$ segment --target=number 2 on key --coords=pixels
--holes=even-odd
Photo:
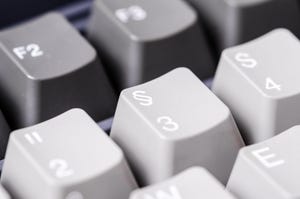
[[[71,168],[70,170],[68,163],[65,160],[61,159],[54,159],[49,162],[49,168],[55,171],[55,174],[57,178],[62,178],[70,176],[74,174],[74,172]]]

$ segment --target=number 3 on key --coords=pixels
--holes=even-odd
[[[157,121],[160,125],[161,123],[163,124],[162,129],[166,131],[173,132],[178,130],[179,129],[179,125],[175,122],[172,120],[173,119],[167,116],[162,116],[158,118],[157,117]]]

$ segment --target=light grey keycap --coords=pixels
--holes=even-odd
[[[198,167],[194,167],[188,169],[173,177],[169,179],[164,182],[157,184],[135,191],[131,194],[130,199],[197,199],[201,198],[210,199],[235,199],[231,194],[224,190],[224,187],[206,170],[202,168]]]
[[[27,23],[5,31],[0,32],[0,103],[3,107],[3,111],[12,129],[14,129],[35,124],[48,119],[64,112],[72,108],[81,108],[88,112],[95,120],[101,120],[113,115],[114,110],[116,103],[116,99],[102,67],[99,62],[96,52],[92,46],[59,14],[52,13],[45,15]]]
[[[300,36],[300,25],[299,21],[300,17],[299,12],[298,0],[186,0],[194,5],[195,8],[199,11],[199,15],[203,18],[206,25],[220,53],[225,48],[232,46],[251,40],[268,32],[276,28],[281,28],[283,27],[289,29],[299,36]]]
[[[168,0],[95,0],[93,8],[93,15],[88,29],[89,37],[98,49],[105,62],[119,89],[126,88],[155,78],[179,66],[185,66],[191,68],[199,77],[204,78],[210,77],[214,71],[214,65],[205,39],[202,30],[199,26],[196,12],[189,7],[186,3],[181,0],[172,0],[172,3]]]
[[[11,199],[10,195],[9,195],[5,189],[4,189],[2,185],[0,185],[0,199]]]
[[[2,184],[11,194],[14,199],[76,199],[97,199],[101,198],[110,199],[121,199],[128,198],[132,190],[137,188],[135,181],[124,158],[122,151],[98,126],[85,112],[79,109],[73,109],[52,119],[34,126],[15,131],[11,134],[8,147],[1,178]]]
[[[4,157],[7,145],[10,131],[10,129],[5,118],[4,117],[1,111],[0,112],[0,159],[3,159]]]
[[[238,151],[243,144],[241,137],[229,110],[191,71],[185,68],[178,68],[161,77],[147,83],[131,88],[124,90],[121,94],[118,104],[111,132],[112,138],[121,146],[129,160],[138,180],[141,185],[147,185],[164,180],[192,166],[202,166],[206,168],[222,182],[226,183],[235,160]]]
[[[284,29],[279,29],[257,39],[243,45],[231,48],[224,51],[217,71],[213,86],[213,90],[222,101],[229,106],[240,128],[242,135],[248,143],[253,143],[261,141],[271,137],[295,125],[300,123],[300,90],[299,86],[300,82],[299,74],[300,70],[299,66],[300,62],[299,56],[300,50],[300,45],[299,40],[288,31]]]
[[[241,149],[229,180],[227,187],[233,193],[240,199],[266,198],[279,199],[296,199],[300,198],[300,191],[299,186],[300,173],[299,169],[300,165],[300,157],[299,153],[300,149],[300,126],[296,126],[266,141]]]

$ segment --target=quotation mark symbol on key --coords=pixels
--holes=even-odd
[[[36,132],[31,132],[33,133],[28,133],[24,135],[24,136],[29,143],[33,145],[37,143],[42,143],[43,141],[42,137]]]

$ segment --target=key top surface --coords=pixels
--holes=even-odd
[[[174,1],[170,4],[166,1],[162,1],[158,4],[157,1],[135,0],[124,1],[122,0],[101,0],[96,2],[100,6],[105,6],[111,14],[112,20],[116,20],[121,22],[122,26],[130,31],[128,33],[131,37],[143,40],[156,40],[160,38],[167,37],[171,34],[175,34],[185,29],[195,22],[195,14],[189,10],[189,8],[179,1]],[[173,15],[167,13],[177,13],[180,12],[180,15]],[[158,9],[158,5],[162,8],[162,9]],[[168,10],[163,8],[167,8],[168,5]]]
[[[298,103],[300,95],[300,90],[297,86],[300,82],[298,75],[300,71],[299,64],[299,59],[300,45],[299,40],[288,31],[284,29],[279,29],[268,33],[268,34],[250,42],[224,51],[216,75],[213,86],[213,90],[231,109],[240,127],[244,137],[248,143],[254,143],[271,137],[299,123],[300,119],[299,115],[300,111]]]
[[[15,58],[16,62],[20,63],[19,67],[29,78],[38,80],[43,79],[49,79],[78,70],[91,61],[96,56],[93,48],[86,44],[86,41],[82,39],[79,35],[75,35],[71,26],[65,25],[62,16],[53,13],[37,20],[33,21],[25,27],[21,25],[8,31],[0,32],[0,37],[3,49],[8,50]],[[49,26],[51,25],[51,30],[56,30],[53,36],[44,36],[50,31]],[[77,52],[80,48],[80,53]]]
[[[218,179],[225,183],[233,164],[239,149],[243,143],[228,108],[212,94],[210,90],[189,70],[185,68],[180,68],[172,71],[161,77],[147,83],[134,87],[125,90],[121,93],[112,128],[111,133],[112,138],[122,147],[130,161],[131,165],[139,179],[140,185],[149,184],[161,181],[191,166],[196,165],[202,166],[209,169]]]
[[[72,197],[70,195],[77,195],[81,198],[88,198],[95,199],[100,197],[107,198],[114,198],[119,199],[128,197],[131,191],[137,187],[128,167],[121,150],[117,145],[112,142],[109,138],[98,126],[84,111],[77,109],[73,109],[52,119],[37,125],[16,131],[11,134],[7,153],[1,178],[2,183],[7,190],[11,193],[14,198],[56,198],[60,199]],[[118,189],[111,189],[112,185]]]
[[[298,178],[300,178],[299,166],[300,162],[300,157],[298,152],[300,149],[299,145],[300,139],[299,134],[300,126],[296,126],[266,141],[253,145],[241,149],[236,162],[227,186],[229,190],[239,198],[243,199],[258,198],[290,199],[295,199],[300,197]]]
[[[234,199],[234,197],[226,191],[225,191],[223,187],[209,172],[202,168],[198,167],[193,167],[195,168],[190,168],[171,178],[161,183],[157,184],[135,191],[131,194],[130,199],[161,199],[165,198],[180,199],[197,199],[201,198],[214,199],[220,198],[225,199]]]
[[[0,33],[0,56],[1,60],[0,79],[0,93],[4,98],[0,101],[4,106],[4,112],[13,129],[35,124],[55,116],[71,108],[77,107],[85,109],[94,119],[99,121],[108,117],[113,114],[115,99],[114,93],[102,67],[98,60],[96,52],[92,47],[61,15],[54,13],[50,13],[18,27],[4,31]]]
[[[171,4],[165,0],[155,0],[151,1],[143,0],[131,0],[127,1],[117,0],[97,0],[94,4],[92,17],[88,29],[89,37],[99,51],[104,60],[107,67],[115,82],[118,89],[127,88],[157,77],[176,67],[183,65],[191,68],[202,78],[209,78],[214,72],[213,61],[203,34],[198,24],[197,14],[187,5],[182,0],[174,0]]]

